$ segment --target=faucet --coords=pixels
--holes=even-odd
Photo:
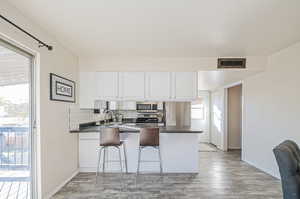
[[[113,118],[114,114],[113,111],[112,111],[108,109],[106,109],[105,111],[104,109],[105,117],[104,122],[105,124],[109,123],[109,120]]]

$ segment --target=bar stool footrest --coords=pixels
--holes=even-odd
[[[157,161],[147,160],[142,160],[139,162],[159,162],[161,161]]]

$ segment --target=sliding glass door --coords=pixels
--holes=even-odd
[[[32,73],[33,65],[33,56],[4,41],[0,40],[0,199],[4,198],[8,199],[12,198],[17,199],[27,199],[32,198],[32,187],[33,182],[32,161],[33,138],[32,134],[33,130],[33,121],[34,105],[33,82],[33,77]]]

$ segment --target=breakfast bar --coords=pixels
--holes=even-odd
[[[164,173],[198,173],[199,169],[198,136],[202,131],[198,129],[194,129],[188,126],[157,126],[160,130],[160,146],[163,170]],[[133,124],[120,124],[110,123],[110,124],[95,126],[88,126],[80,128],[79,130],[71,131],[71,133],[79,133],[79,167],[81,172],[96,172],[98,154],[97,153],[97,147],[99,146],[101,129],[109,127],[120,128],[120,139],[125,142],[126,148],[128,171],[130,173],[136,173],[138,163],[139,133],[141,128],[146,127],[153,127],[153,125]],[[157,151],[150,148],[145,148],[142,152],[142,159],[147,162],[141,163],[140,170],[141,173],[159,173],[159,162],[158,164],[159,157]],[[113,147],[108,152],[106,159],[116,161],[114,162],[106,162],[106,172],[120,172],[120,167],[118,161],[118,150]],[[123,170],[125,170],[125,164],[123,163]],[[122,158],[124,161],[124,155],[122,152]]]

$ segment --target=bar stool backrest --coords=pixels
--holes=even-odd
[[[120,141],[119,128],[103,128],[100,133],[100,146],[118,146],[120,145]]]
[[[143,128],[141,129],[140,130],[140,146],[159,146],[159,128]]]

